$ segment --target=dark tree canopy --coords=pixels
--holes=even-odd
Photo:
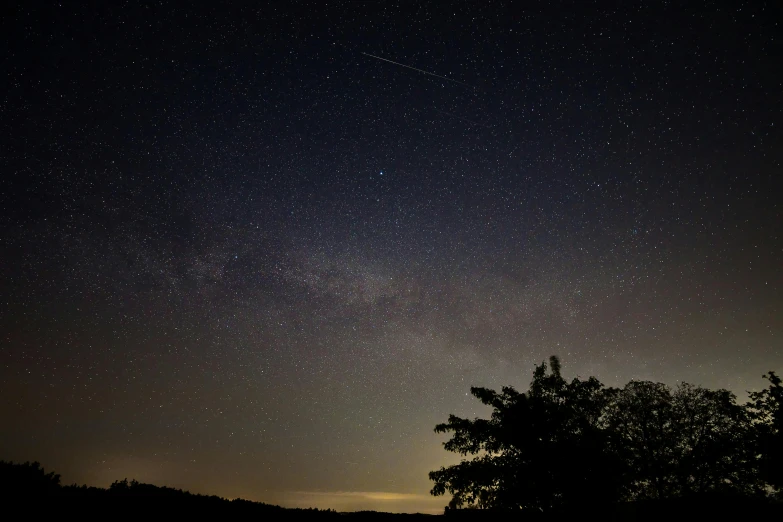
[[[660,499],[710,491],[728,491],[754,494],[762,491],[763,485],[758,477],[751,439],[752,426],[747,410],[736,403],[736,396],[725,390],[710,390],[684,383],[673,390],[663,384],[644,381],[632,381],[619,391],[614,389],[603,419],[612,443],[612,451],[623,459],[627,473],[627,497],[633,499]]]
[[[783,496],[783,384],[775,372],[770,372],[762,377],[769,381],[769,387],[759,392],[751,393],[751,414],[757,429],[757,451],[761,456],[760,463],[761,475],[768,484],[777,491],[779,495]]]
[[[17,464],[12,462],[0,461],[0,491],[11,497],[20,493],[28,494],[32,490],[35,494],[46,495],[57,491],[60,486],[60,475],[53,472],[46,473],[44,469],[39,462],[28,462]]]
[[[482,508],[523,509],[550,509],[576,503],[581,504],[614,499],[619,495],[619,484],[612,485],[619,470],[619,461],[607,452],[608,444],[599,423],[607,398],[602,385],[595,379],[566,381],[560,374],[560,363],[556,357],[551,357],[549,372],[546,363],[537,366],[528,393],[520,393],[511,387],[503,387],[500,393],[484,388],[471,388],[471,393],[485,404],[494,408],[491,418],[468,420],[451,415],[447,423],[438,425],[435,431],[453,433],[452,438],[443,445],[447,450],[474,457],[459,464],[431,472],[430,477],[435,483],[432,491],[433,495],[452,494],[452,508],[475,504]]]
[[[566,380],[561,375],[559,359],[552,357],[549,363],[536,366],[528,392],[522,394],[511,387],[503,387],[500,392],[484,388],[471,388],[471,394],[493,409],[490,419],[464,419],[450,414],[447,422],[436,426],[435,432],[452,434],[444,448],[468,458],[430,473],[433,495],[451,494],[450,508],[523,509],[546,511],[611,503],[616,501],[676,499],[711,494],[751,497],[763,497],[766,487],[780,482],[781,382],[773,372],[768,378],[772,386],[753,395],[750,405],[738,405],[735,396],[727,390],[711,390],[684,383],[673,389],[661,383],[634,381],[619,389],[605,388],[596,378]]]

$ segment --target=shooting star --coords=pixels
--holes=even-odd
[[[363,52],[361,54],[372,58],[393,64],[399,66],[413,70],[423,74],[431,76],[470,88],[471,89],[475,89],[475,87],[465,83],[439,75],[420,69],[384,58],[378,56]]]

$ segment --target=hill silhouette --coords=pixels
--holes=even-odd
[[[0,461],[0,495],[5,509],[14,512],[25,512],[33,508],[38,512],[47,512],[84,517],[119,517],[138,516],[251,517],[263,519],[285,520],[351,518],[371,518],[375,519],[423,517],[428,515],[408,515],[367,511],[351,513],[339,513],[330,509],[306,508],[290,508],[242,499],[229,500],[218,496],[197,494],[165,486],[158,486],[127,479],[117,480],[107,488],[82,485],[62,485],[58,473],[46,472],[39,462],[19,463]]]

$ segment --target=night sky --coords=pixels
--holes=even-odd
[[[781,8],[777,2],[738,2],[728,9],[696,2],[631,2],[536,4],[416,2],[248,3],[253,7],[195,7],[20,4],[1,18],[0,151],[0,460],[35,460],[63,475],[63,482],[104,486],[124,477],[206,493],[295,506],[439,512],[449,499],[430,497],[427,472],[457,461],[432,429],[450,413],[470,417],[487,413],[469,393],[470,385],[526,389],[534,365],[557,353],[568,377],[594,375],[609,386],[640,379],[728,388],[739,395],[764,386],[763,372],[783,369],[783,66]]]

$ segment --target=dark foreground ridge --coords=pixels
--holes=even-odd
[[[195,494],[178,489],[153,485],[125,479],[116,481],[108,488],[60,484],[60,475],[53,472],[47,473],[38,462],[17,463],[0,461],[0,497],[7,512],[20,513],[34,511],[78,516],[82,518],[125,518],[131,516],[205,516],[228,517],[248,516],[279,520],[350,518],[421,518],[429,515],[409,515],[372,512],[340,513],[332,510],[289,508],[241,499],[230,500],[213,495]]]
[[[262,520],[341,519],[418,519],[438,515],[400,514],[366,511],[342,513],[331,510],[288,508],[240,499],[230,500],[213,495],[193,494],[187,491],[126,480],[116,481],[108,488],[60,484],[60,476],[52,472],[46,473],[38,462],[20,464],[0,460],[0,497],[7,512],[56,513],[61,516],[75,515],[83,519],[104,518],[124,518],[144,516],[173,516],[258,517]],[[700,520],[712,517],[727,519],[734,517],[762,517],[772,521],[783,513],[783,505],[770,499],[708,494],[675,499],[614,503],[603,506],[594,505],[588,509],[572,509],[546,513],[525,510],[517,511],[482,509],[446,509],[444,514],[450,518],[478,520],[499,518],[511,515],[520,520],[545,521],[599,517],[603,520],[644,521],[659,520],[663,517],[674,517],[678,520]]]

